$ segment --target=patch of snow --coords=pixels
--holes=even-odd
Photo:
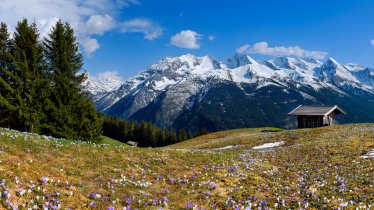
[[[357,71],[364,70],[365,68],[364,66],[357,64],[349,63],[345,65],[344,65],[348,70],[353,71]]]
[[[229,145],[224,147],[212,149],[213,150],[222,150],[231,149],[236,147],[238,147],[233,145]]]
[[[191,97],[187,102],[187,109],[190,110],[192,109],[195,103],[195,97]]]
[[[302,91],[299,91],[299,92],[304,98],[313,100],[316,99],[312,96]]]
[[[178,81],[168,79],[170,78],[165,77],[164,76],[161,80],[157,81],[154,82],[154,89],[157,90],[163,90],[167,88],[168,86],[176,84]]]
[[[243,54],[235,54],[234,57],[232,57],[226,60],[224,63],[228,68],[232,69],[246,65],[254,63],[258,63],[256,61],[247,55]]]
[[[87,80],[85,81],[83,85],[87,91],[91,93],[92,95],[97,96],[95,95],[100,95],[113,91],[117,89],[122,85],[123,81],[118,79],[108,78],[110,77],[104,78],[98,78],[100,79],[93,78],[89,76]]]
[[[282,86],[278,84],[273,82],[266,81],[259,83],[259,84],[256,89],[259,89],[263,87],[270,86],[270,85],[277,86],[281,87]]]
[[[368,154],[362,156],[360,157],[366,159],[369,158],[374,158],[374,148],[373,150],[368,153]]]
[[[280,142],[267,143],[257,146],[253,147],[252,149],[256,150],[270,148],[280,146],[284,144],[284,141],[280,141]]]

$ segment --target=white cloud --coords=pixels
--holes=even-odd
[[[125,7],[128,7],[132,5],[139,5],[140,3],[140,1],[138,0],[117,0],[117,2],[121,5]]]
[[[110,78],[115,80],[124,81],[121,75],[116,71],[106,71],[98,73],[96,75],[92,75],[94,76],[89,75],[90,79],[95,80],[104,80]]]
[[[52,26],[60,19],[65,22],[69,22],[75,31],[78,40],[83,47],[83,50],[90,55],[101,47],[96,39],[92,38],[92,35],[103,35],[107,32],[116,28],[116,22],[114,17],[121,8],[140,4],[140,0],[54,0],[0,0],[0,20],[8,24],[10,32],[12,32],[18,21],[24,18],[34,21],[38,26],[41,37],[45,37],[49,33]],[[150,39],[159,36],[160,32],[156,30],[146,34],[146,38]]]
[[[11,31],[22,18],[26,18],[37,23],[42,38],[49,33],[52,26],[60,19],[69,22],[75,31],[79,42],[83,42],[84,51],[88,53],[92,53],[99,48],[99,43],[90,36],[94,34],[101,35],[114,27],[114,23],[113,19],[109,14],[113,13],[117,8],[119,4],[111,0],[92,0],[88,1],[82,0],[31,0],[2,0],[0,3],[0,20],[1,20],[7,23]]]
[[[114,18],[109,15],[92,15],[94,16],[90,16],[88,20],[85,25],[86,25],[85,30],[86,28],[85,32],[88,34],[93,34],[102,35],[106,32],[114,28],[115,27],[115,23],[113,19]]]
[[[215,37],[216,36],[212,36],[212,35],[208,37],[209,42],[210,41],[214,41]]]
[[[236,49],[236,51],[238,54],[242,54],[247,52],[250,47],[251,46],[247,44],[245,45],[244,45]]]
[[[53,17],[49,19],[45,19],[39,20],[39,22],[37,24],[39,27],[40,36],[43,37],[47,36],[47,35],[50,31],[51,28],[56,24],[59,19],[60,18],[54,17]]]
[[[371,40],[371,45],[373,45],[374,47],[374,39]]]
[[[193,49],[198,49],[200,48],[200,44],[197,42],[201,39],[202,35],[190,30],[185,30],[171,37],[171,39],[170,43],[180,48]]]
[[[87,57],[91,57],[92,53],[96,51],[96,50],[100,48],[100,45],[96,39],[90,38],[84,38],[80,40],[80,44],[83,46],[85,53],[89,56]]]
[[[121,28],[122,32],[135,32],[142,33],[144,34],[144,38],[148,40],[152,40],[159,37],[163,34],[163,29],[156,23],[150,20],[142,18],[136,18],[134,19],[125,21],[121,24]]]
[[[246,45],[245,45],[237,49],[238,54],[239,53],[258,54],[276,56],[290,56],[305,57],[309,57],[317,59],[321,59],[327,56],[327,52],[317,51],[311,51],[305,50],[298,46],[293,46],[287,47],[281,46],[273,47],[269,47],[268,43],[266,42],[260,42],[253,45],[254,46]]]

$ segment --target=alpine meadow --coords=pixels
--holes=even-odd
[[[242,0],[227,1],[169,0],[2,0],[0,4],[0,210],[70,210],[77,209],[132,210],[167,210],[171,209],[202,210],[252,210],[305,209],[374,210],[374,58],[374,0],[351,1],[331,0],[300,1]]]

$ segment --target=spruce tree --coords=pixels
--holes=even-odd
[[[51,85],[54,90],[51,99],[54,105],[52,109],[48,110],[48,114],[50,121],[48,129],[53,135],[69,138],[94,141],[101,133],[101,120],[93,104],[86,93],[82,89],[82,85],[86,78],[86,73],[82,72],[83,62],[83,57],[79,50],[79,45],[74,35],[74,31],[68,23],[62,23],[62,21],[58,21],[44,41],[44,47],[51,77]]]
[[[6,127],[10,127],[14,128],[17,123],[16,120],[18,106],[22,101],[19,94],[14,87],[18,82],[19,84],[19,79],[13,74],[14,72],[13,58],[10,52],[11,50],[11,40],[9,39],[9,35],[6,23],[0,23],[0,117],[0,126]]]
[[[186,130],[184,128],[180,128],[182,129],[179,129],[179,135],[178,140],[179,142],[187,140],[188,137],[187,134]]]
[[[17,111],[17,119],[18,123],[17,128],[21,130],[36,132],[40,131],[43,120],[45,120],[45,116],[43,110],[44,109],[43,105],[48,97],[48,93],[44,92],[47,90],[48,82],[46,76],[46,67],[44,59],[42,44],[39,41],[39,34],[35,23],[29,25],[28,20],[24,19],[18,23],[14,35],[12,50],[14,69],[13,75],[20,80],[13,86],[19,94],[23,101],[19,105]]]

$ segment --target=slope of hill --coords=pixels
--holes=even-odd
[[[101,136],[101,141],[100,143],[104,144],[113,145],[117,145],[128,146],[128,145],[124,143],[119,141],[106,136],[101,135],[103,136]]]
[[[370,153],[374,148],[374,124],[355,124],[309,129],[273,132],[271,128],[235,130],[211,134],[165,148],[155,149],[143,149],[109,145],[102,145],[57,139],[33,134],[0,129],[0,208],[11,209],[18,207],[24,209],[31,208],[70,209],[120,209],[127,207],[142,209],[184,209],[203,208],[208,209],[275,208],[288,209],[305,208],[322,209],[353,208],[369,209],[373,208],[374,198],[374,158]]]
[[[200,128],[207,128],[212,131],[246,127],[257,127],[272,126],[290,128],[295,125],[295,121],[290,119],[287,114],[291,110],[300,104],[319,105],[338,105],[348,112],[342,122],[374,122],[374,75],[371,69],[353,64],[343,65],[331,58],[324,62],[312,59],[302,58],[278,57],[268,60],[257,61],[247,55],[237,54],[224,61],[218,61],[209,56],[199,57],[188,54],[177,57],[167,57],[122,84],[119,88],[94,97],[98,109],[104,113],[122,118],[140,121],[145,120],[156,124],[161,127],[184,128],[190,131],[196,131]]]

